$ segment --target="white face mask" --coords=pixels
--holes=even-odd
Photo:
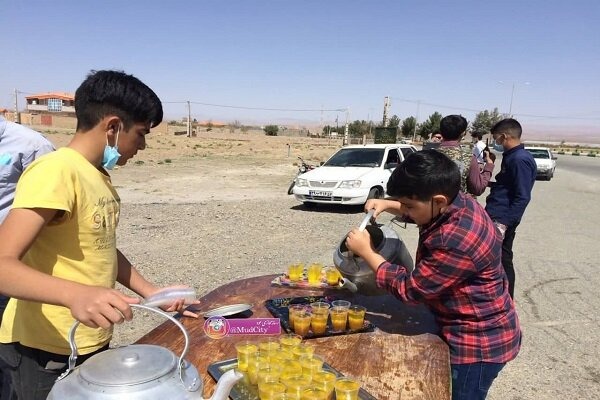
[[[493,147],[496,151],[500,152],[504,152],[505,150],[505,148],[503,144],[501,144],[497,143],[497,138],[495,141],[494,139]]]

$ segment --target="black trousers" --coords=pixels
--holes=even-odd
[[[1,400],[45,400],[59,375],[67,369],[69,356],[61,355],[27,347],[17,343],[0,344],[0,363],[4,379]],[[108,345],[93,353],[77,357],[77,366],[95,354],[108,349]]]
[[[507,227],[504,237],[502,245],[502,264],[508,279],[509,285],[509,293],[512,299],[514,298],[515,272],[513,262],[513,243],[515,238],[516,232],[517,225]]]

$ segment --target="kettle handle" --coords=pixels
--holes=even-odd
[[[184,348],[178,360],[178,371],[181,382],[186,386],[183,375],[184,358],[187,354],[189,346],[189,337],[187,331],[181,323],[173,317],[157,308],[139,304],[130,304],[130,307],[143,309],[157,313],[173,322],[182,332],[185,340]],[[78,350],[75,341],[75,333],[81,322],[76,320],[70,329],[69,334],[69,344],[71,351],[68,362],[68,369],[59,376],[56,381],[62,380],[74,370],[78,354]]]

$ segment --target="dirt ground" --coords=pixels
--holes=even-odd
[[[147,139],[148,147],[126,166],[112,172],[113,182],[117,186],[123,204],[118,236],[119,246],[149,280],[161,285],[184,282],[194,287],[200,296],[228,282],[246,277],[282,272],[289,263],[297,261],[331,263],[332,252],[342,237],[363,217],[360,208],[323,207],[315,210],[307,210],[284,192],[298,169],[294,165],[299,154],[314,163],[326,159],[341,143],[303,137],[267,137],[261,132],[236,133],[214,130],[191,138],[151,134]],[[524,334],[522,348],[518,357],[506,366],[492,387],[488,399],[503,400],[571,398],[576,399],[600,399],[600,333],[597,260],[600,188],[600,160],[582,157],[559,156],[556,177],[550,182],[536,181],[532,200],[517,234],[514,247],[517,278],[515,298]],[[131,343],[162,321],[146,314],[116,328],[113,345]],[[398,231],[414,256],[418,234],[416,228]],[[70,135],[50,133],[49,138],[60,147],[69,141]]]

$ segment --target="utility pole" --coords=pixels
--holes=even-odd
[[[190,101],[187,101],[188,114],[187,127],[187,137],[191,137],[192,131],[191,116],[191,112]]]
[[[417,102],[417,110],[416,115],[415,124],[413,132],[413,138],[412,140],[414,144],[416,136],[416,131],[419,117],[420,101],[419,99]]]
[[[389,97],[387,96],[385,96],[384,100],[383,119],[383,127],[387,127],[388,125],[388,114],[390,103]]]
[[[20,124],[20,121],[18,107],[18,91],[15,87],[14,92],[14,122]]]
[[[347,108],[346,111],[346,118],[344,131],[344,135],[343,146],[344,146],[348,145],[349,127],[349,108]]]

